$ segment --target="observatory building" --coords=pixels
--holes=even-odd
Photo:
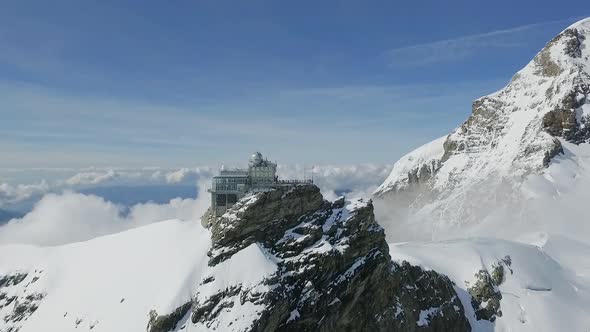
[[[277,168],[277,164],[270,161],[262,156],[261,152],[255,152],[250,158],[247,169],[237,169],[227,170],[222,166],[218,175],[213,177],[212,187],[208,190],[211,194],[211,210],[215,216],[221,216],[242,197],[249,191],[263,190],[280,186],[287,186],[306,183],[313,183],[313,180],[279,180],[276,174]]]

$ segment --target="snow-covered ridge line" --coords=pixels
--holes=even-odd
[[[475,238],[436,242],[390,244],[392,260],[406,260],[414,264],[443,273],[453,280],[458,293],[474,331],[582,331],[589,326],[590,290],[588,286],[588,275],[578,274],[572,269],[581,266],[586,272],[590,265],[590,261],[586,258],[590,252],[590,246],[581,246],[565,240],[559,236],[551,236],[547,234],[530,234],[525,241],[543,246],[541,247],[524,243],[487,238]],[[498,304],[497,314],[493,322],[477,318],[476,310],[470,293],[493,295],[488,301],[476,306],[480,311],[496,299]],[[561,256],[570,256],[567,260],[555,259],[553,255],[562,251]]]
[[[434,220],[436,227],[449,228],[463,223],[472,224],[484,219],[489,211],[504,200],[513,201],[518,199],[520,187],[529,175],[543,173],[553,160],[564,153],[562,140],[576,144],[587,145],[590,140],[590,78],[590,19],[585,19],[570,26],[550,41],[523,69],[516,73],[507,86],[499,91],[474,101],[472,113],[466,121],[445,138],[441,138],[423,146],[405,156],[396,163],[390,175],[374,194],[379,198],[391,193],[403,193],[415,213]]]
[[[402,157],[395,163],[391,172],[387,178],[376,190],[373,194],[378,195],[393,191],[393,192],[409,189],[412,185],[416,185],[424,183],[431,177],[440,166],[441,160],[444,154],[443,144],[448,136],[443,136],[418,148]]]

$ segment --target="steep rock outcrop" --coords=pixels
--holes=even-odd
[[[38,309],[39,304],[46,294],[34,291],[27,292],[26,288],[39,280],[42,271],[36,271],[33,273],[26,273],[18,272],[0,276],[0,319],[2,319],[7,329],[6,332],[16,332],[20,330],[22,323]]]
[[[211,222],[212,245],[209,254],[210,270],[202,280],[193,301],[191,319],[184,324],[194,324],[196,329],[244,331],[469,331],[470,327],[453,285],[447,277],[404,262],[392,262],[383,229],[375,222],[372,202],[360,199],[350,202],[342,198],[332,203],[324,200],[317,187],[312,185],[300,185],[246,195],[221,217]]]

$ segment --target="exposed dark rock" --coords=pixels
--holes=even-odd
[[[25,320],[37,310],[39,306],[39,302],[44,298],[45,294],[37,293],[27,295],[23,298],[13,297],[9,298],[4,305],[0,305],[0,307],[6,307],[14,302],[13,310],[7,315],[2,319],[6,322],[15,323],[20,321]],[[14,331],[18,331],[18,328],[14,327]]]
[[[443,145],[444,153],[441,159],[441,164],[450,158],[454,154],[465,152],[473,152],[490,143],[493,144],[493,140],[503,129],[503,120],[500,116],[499,110],[504,106],[500,100],[490,97],[483,97],[474,101],[472,107],[472,114],[460,127],[462,135],[460,137],[449,135]]]
[[[41,293],[30,293],[26,295],[19,296],[15,295],[9,296],[8,294],[14,294],[14,289],[24,287],[25,288],[30,284],[36,281],[35,277],[25,285],[22,285],[30,274],[17,272],[9,275],[1,276],[0,279],[0,309],[3,313],[0,317],[6,324],[7,331],[15,332],[19,330],[20,328],[19,322],[24,321],[36,311],[45,295]]]
[[[590,86],[587,84],[579,84],[569,93],[563,99],[558,107],[544,115],[543,120],[543,128],[550,134],[557,137],[561,137],[570,142],[578,144],[590,141],[590,120],[587,116],[585,117],[580,114],[582,106],[587,103],[587,96],[590,95]]]
[[[576,125],[576,121],[575,110],[556,110],[548,112],[544,117],[543,120],[543,126],[547,132],[554,136],[563,137],[567,139],[575,131]]]
[[[548,77],[553,77],[558,75],[564,70],[551,59],[551,50],[553,45],[562,40],[564,41],[564,53],[573,58],[577,58],[581,57],[581,41],[584,37],[579,34],[577,29],[570,28],[553,38],[545,47],[534,59],[537,69],[536,73]]]
[[[8,287],[17,285],[23,281],[28,275],[29,274],[23,273],[16,273],[14,274],[8,275],[0,277],[0,288],[4,287]]]
[[[561,143],[558,139],[554,139],[553,142],[553,148],[545,152],[545,154],[543,160],[543,165],[544,167],[548,167],[550,162],[553,158],[559,154],[563,154],[563,148]]]
[[[570,28],[565,30],[561,35],[560,33],[561,38],[565,38],[565,47],[564,52],[568,55],[573,58],[581,58],[581,49],[582,41],[586,38],[580,34],[576,28]]]
[[[421,164],[420,166],[414,169],[410,172],[408,172],[408,182],[410,186],[423,184],[428,181],[433,175],[437,171],[441,164],[441,160],[433,160],[429,163]]]
[[[502,316],[502,312],[500,309],[500,302],[502,298],[502,294],[498,288],[505,280],[506,268],[512,273],[511,266],[511,260],[509,256],[507,256],[493,265],[491,274],[487,269],[482,269],[475,274],[476,280],[475,284],[467,289],[472,298],[472,305],[475,311],[476,317],[479,320],[487,320],[493,322],[496,318]]]
[[[215,218],[211,224],[212,239],[213,243],[209,254],[211,258],[210,263],[214,265],[253,243],[259,242],[269,246],[273,244],[281,238],[286,230],[297,224],[300,217],[306,214],[314,212],[326,203],[316,186],[304,185],[297,185],[285,190],[272,190],[254,195],[249,195],[240,200],[221,217]]]
[[[219,329],[219,316],[247,303],[263,308],[249,326],[241,331],[470,331],[470,327],[451,281],[445,276],[402,262],[391,262],[383,229],[375,222],[372,201],[357,201],[355,207],[340,199],[333,203],[324,200],[317,187],[310,185],[288,187],[245,196],[225,215],[212,221],[211,226],[213,240],[209,265],[213,268],[244,248],[256,244],[276,259],[277,269],[260,283],[263,287],[236,285],[220,288],[207,296],[197,293],[193,303],[188,303],[171,315],[159,316],[153,311],[150,320],[151,331],[165,331],[177,322],[192,305],[192,323],[204,325],[211,329]],[[200,287],[210,287],[217,277],[210,275],[204,277]]]
[[[173,312],[169,314],[165,315],[158,315],[155,310],[150,311],[149,315],[149,319],[147,329],[148,332],[167,332],[175,329],[179,321],[188,313],[192,306],[192,301],[179,307]]]

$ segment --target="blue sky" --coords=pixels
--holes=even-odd
[[[447,133],[468,117],[472,99],[501,88],[551,38],[568,25],[590,14],[584,1],[572,1],[565,5],[540,1],[452,1],[448,2],[340,1],[32,1],[4,2],[0,9],[0,151],[3,167],[176,166],[241,162],[254,150],[259,150],[284,163],[390,163],[417,146]]]

